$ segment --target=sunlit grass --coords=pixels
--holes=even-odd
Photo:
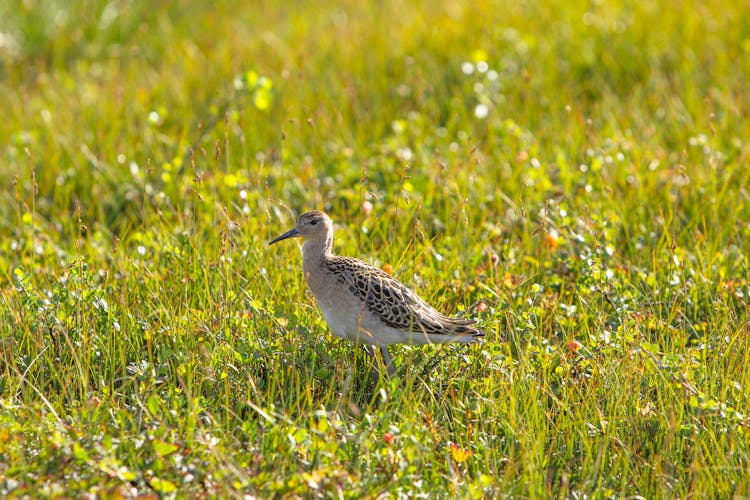
[[[348,497],[379,496],[731,497],[750,494],[748,297],[750,293],[747,110],[750,35],[741,5],[603,2],[428,2],[419,6],[398,2],[284,3],[176,1],[164,3],[36,0],[0,7],[0,182],[0,285],[0,496],[172,495]],[[366,354],[330,334],[304,284],[296,245],[268,248],[267,240],[290,227],[300,211],[324,208],[337,222],[336,251],[381,265],[447,313],[475,317],[488,334],[484,346],[396,347],[397,377],[375,380]]]

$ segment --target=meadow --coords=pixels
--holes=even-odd
[[[750,307],[750,24],[746,2],[451,0],[404,1],[14,0],[0,4],[0,494],[12,498],[254,497],[267,498],[730,498],[750,495]],[[331,335],[304,283],[297,244],[266,245],[309,209],[324,209],[337,223],[335,250],[384,268],[445,313],[475,318],[488,335],[484,345],[392,348],[397,374],[374,379],[371,361],[362,350]]]

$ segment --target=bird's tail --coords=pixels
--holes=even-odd
[[[456,336],[455,341],[462,343],[475,343],[484,342],[485,338],[485,332],[482,330],[475,327],[476,323],[474,320],[466,319],[450,318],[450,325],[452,326]]]

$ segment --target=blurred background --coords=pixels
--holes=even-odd
[[[586,196],[630,199],[632,191],[674,185],[673,177],[707,177],[723,158],[740,156],[747,131],[747,74],[750,43],[742,2],[452,2],[377,2],[81,1],[27,0],[4,2],[0,9],[0,81],[4,119],[0,125],[3,146],[0,176],[28,203],[33,169],[38,190],[35,210],[43,217],[79,206],[89,217],[113,230],[142,223],[132,205],[163,194],[170,199],[186,195],[196,176],[209,175],[224,204],[265,208],[269,200],[285,203],[296,212],[308,207],[329,207],[349,213],[366,191],[387,206],[403,193],[427,206],[474,192],[474,201],[501,215],[506,210],[500,191],[513,201],[542,202],[555,192],[573,196],[590,186]],[[13,189],[4,193],[3,225],[12,223]],[[697,152],[706,147],[723,155],[718,161]],[[706,214],[710,223],[721,220],[722,206]]]

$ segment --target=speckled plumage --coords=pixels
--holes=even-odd
[[[292,237],[303,237],[303,266],[306,282],[322,311],[327,323],[335,335],[361,344],[380,345],[383,352],[385,345],[394,343],[415,344],[461,342],[466,343],[481,342],[485,334],[474,326],[474,320],[451,318],[438,312],[412,291],[383,271],[355,258],[338,256],[332,253],[333,235],[333,225],[330,218],[322,211],[311,211],[300,216],[295,228],[272,240],[270,244]],[[389,357],[386,350],[383,355]]]
[[[440,335],[458,335],[462,336],[475,335],[478,331],[472,327],[474,320],[450,318],[438,312],[412,291],[379,268],[369,265],[355,258],[332,255],[324,260],[323,267],[340,284],[346,286],[349,291],[365,303],[367,309],[375,314],[386,326],[406,331]]]

